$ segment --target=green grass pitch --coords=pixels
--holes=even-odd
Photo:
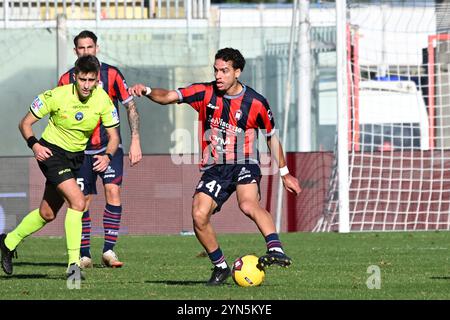
[[[126,265],[120,269],[101,268],[100,261],[102,238],[93,238],[92,250],[95,267],[86,271],[86,280],[82,282],[80,289],[68,289],[65,277],[66,263],[65,238],[36,237],[27,239],[18,247],[18,259],[14,259],[14,274],[8,277],[0,271],[0,300],[45,299],[77,300],[84,299],[191,300],[287,300],[350,299],[450,299],[449,232],[396,232],[392,233],[284,233],[280,236],[287,254],[293,258],[293,265],[287,269],[274,266],[267,269],[265,282],[260,287],[240,288],[230,278],[224,286],[207,288],[204,284],[211,274],[211,264],[194,236],[121,236],[115,250]],[[266,248],[260,234],[222,234],[218,237],[225,255],[230,264],[239,256],[246,254],[262,255]],[[380,267],[380,288],[369,289],[367,283],[372,274],[367,272],[370,266]]]

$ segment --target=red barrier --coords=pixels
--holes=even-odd
[[[127,164],[129,158],[125,157],[124,181],[122,189],[123,210],[121,234],[178,234],[183,231],[192,231],[191,211],[192,197],[196,185],[201,175],[197,165],[175,165],[171,160],[170,155],[149,155],[143,157],[141,163],[131,169]],[[291,195],[285,196],[283,208],[282,232],[311,231],[322,212],[332,159],[332,154],[318,152],[316,153],[288,153],[287,160],[291,172],[300,178],[303,190],[300,196],[296,197]],[[212,223],[218,233],[249,233],[258,232],[256,225],[239,210],[235,195],[232,195],[223,207],[221,211],[212,218]],[[279,177],[275,176],[263,176],[261,184],[261,205],[270,211],[274,219],[276,214],[277,193]],[[42,196],[44,179],[34,159],[30,159],[30,178],[29,182],[30,190],[30,210],[38,206]],[[99,179],[96,184],[99,194],[95,196],[90,211],[92,219],[92,234],[102,234],[102,214],[104,206],[103,188]],[[64,224],[65,206],[55,221],[46,226],[37,235],[43,235],[64,236]]]

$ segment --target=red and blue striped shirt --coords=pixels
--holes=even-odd
[[[216,164],[254,163],[259,164],[258,137],[258,129],[261,129],[266,136],[272,136],[275,132],[275,122],[269,104],[265,98],[250,87],[243,85],[243,90],[238,95],[232,96],[225,95],[216,88],[215,81],[208,83],[197,83],[177,90],[179,97],[179,103],[186,103],[192,106],[198,113],[198,120],[200,124],[200,139],[202,151],[201,167],[204,170]]]

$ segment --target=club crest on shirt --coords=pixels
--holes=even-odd
[[[236,120],[240,120],[242,117],[242,112],[241,110],[237,110],[235,114],[235,118]]]
[[[82,112],[77,112],[75,115],[75,119],[79,121],[80,121],[82,120],[84,116]]]

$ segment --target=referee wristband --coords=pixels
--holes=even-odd
[[[279,170],[280,176],[284,176],[290,173],[289,172],[289,171],[287,166],[283,166],[285,167],[279,168]]]
[[[32,148],[34,145],[34,144],[38,143],[38,139],[34,136],[30,136],[26,141],[29,148],[32,149]]]
[[[151,94],[152,89],[150,87],[146,87],[145,95],[148,96]]]

